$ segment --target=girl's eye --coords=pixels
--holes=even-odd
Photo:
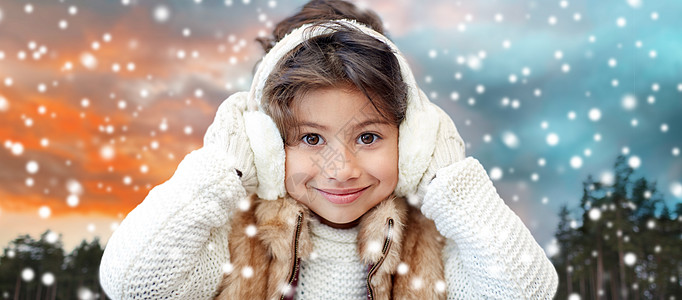
[[[358,139],[358,141],[362,144],[367,144],[365,145],[371,144],[380,138],[375,134],[369,133],[363,133]]]
[[[309,145],[317,145],[321,143],[322,142],[322,138],[319,135],[315,134],[306,134],[302,139],[304,143],[308,144]]]

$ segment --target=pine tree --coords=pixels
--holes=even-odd
[[[656,183],[643,178],[633,179],[634,170],[626,164],[625,157],[619,156],[614,165],[614,182],[597,182],[590,175],[583,183],[583,195],[575,213],[564,205],[559,212],[560,222],[555,236],[560,246],[561,252],[552,258],[560,276],[560,286],[556,298],[563,299],[574,293],[581,295],[583,299],[666,299],[671,296],[682,295],[682,282],[680,278],[682,271],[682,203],[677,203],[674,213],[666,206],[662,195],[656,188]],[[579,215],[578,220],[574,220],[572,215]]]
[[[97,238],[90,243],[83,241],[70,255],[65,255],[60,235],[47,231],[41,235],[40,239],[36,240],[28,235],[22,235],[13,240],[3,251],[0,261],[0,299],[107,299],[101,288],[98,273],[103,250]]]

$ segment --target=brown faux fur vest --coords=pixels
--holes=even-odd
[[[294,288],[291,284],[297,280],[300,259],[307,259],[312,250],[312,246],[308,224],[312,214],[307,208],[289,197],[271,201],[262,200],[253,195],[249,210],[237,213],[232,217],[229,239],[229,249],[233,271],[224,275],[217,299],[278,299],[293,298]],[[433,222],[424,217],[418,209],[406,204],[405,199],[390,197],[366,213],[359,222],[358,247],[360,259],[370,267],[367,277],[367,299],[445,299],[446,295],[442,257],[444,238],[438,233]],[[401,275],[396,271],[400,262],[407,264],[409,272]]]

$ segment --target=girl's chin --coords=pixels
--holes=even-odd
[[[313,213],[318,220],[323,224],[324,224],[333,228],[344,229],[352,228],[358,225],[359,223],[361,218],[359,217],[353,220],[339,219],[335,219],[333,218],[327,219],[321,216],[314,212]]]

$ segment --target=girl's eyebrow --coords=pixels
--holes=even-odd
[[[382,119],[369,119],[352,126],[353,130],[357,130],[361,128],[367,127],[367,126],[376,124],[379,125],[391,125],[391,123],[386,120]]]
[[[382,119],[375,118],[377,119],[369,119],[356,124],[351,127],[351,130],[355,131],[362,128],[372,125],[376,124],[381,125],[392,125],[389,121]],[[327,126],[313,122],[305,121],[298,124],[299,127],[309,127],[314,128],[325,131],[328,130]],[[345,125],[344,127],[346,130],[347,128]]]
[[[325,131],[326,131],[328,127],[323,125],[312,122],[301,122],[297,124],[299,128],[300,127],[310,127]]]

